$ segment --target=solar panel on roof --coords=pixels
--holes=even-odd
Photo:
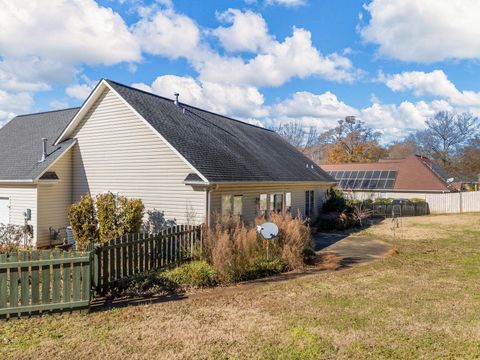
[[[384,190],[393,189],[398,171],[386,170],[383,171],[363,170],[343,171],[331,171],[330,173],[338,182],[338,187],[345,190],[351,189],[360,190]]]

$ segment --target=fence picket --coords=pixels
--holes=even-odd
[[[29,304],[30,295],[29,272],[29,268],[28,266],[24,267],[24,266],[20,268],[20,275],[21,297],[21,306],[25,306]],[[23,251],[19,253],[19,259],[22,261],[28,261],[28,253],[25,251]]]
[[[31,304],[34,305],[38,305],[40,301],[40,293],[39,270],[39,266],[35,265],[35,261],[39,260],[39,253],[36,251],[32,251],[31,254],[31,259],[33,263],[31,267]],[[0,308],[2,308],[1,304],[0,303]]]
[[[121,241],[123,237],[121,238],[119,238],[115,239],[115,274],[114,279],[115,281],[120,279],[121,277]]]
[[[73,265],[73,301],[75,302],[80,300],[81,296],[81,263],[76,261]]]
[[[53,274],[52,295],[52,303],[56,303],[60,302],[60,282],[61,280],[60,275],[61,265],[59,264],[55,264],[55,262],[52,266],[53,270]],[[57,251],[53,251],[52,254],[53,260],[59,259],[63,258],[62,254]]]
[[[82,263],[82,300],[90,301],[90,288],[91,280],[90,276],[91,274],[90,263],[91,263],[90,258],[90,253],[89,255],[88,253],[83,255],[84,258],[88,259],[88,261]]]
[[[41,267],[42,295],[42,304],[46,305],[50,303],[50,264],[46,264]],[[44,260],[50,260],[50,252],[48,251],[42,251],[41,254],[41,259]]]
[[[17,307],[18,305],[18,267],[13,267],[15,268],[10,268],[10,298],[9,303],[10,301],[10,307]],[[16,262],[17,260],[17,253],[12,253],[9,259],[9,262]]]
[[[128,274],[129,276],[133,275],[133,243],[132,245],[133,238],[133,234],[129,234],[128,237],[127,243],[128,249]]]
[[[114,248],[115,243],[115,239],[111,239],[108,243],[111,248],[110,247],[109,256],[109,281],[111,284],[114,280],[115,282],[115,246]]]
[[[67,303],[71,301],[71,263],[64,263],[62,266],[62,288],[63,292],[62,301],[63,303]],[[72,254],[68,253],[64,253],[64,258],[70,258]]]
[[[106,286],[109,281],[108,254],[108,248],[104,247],[102,247],[102,267],[101,288],[102,293],[106,293]]]
[[[139,243],[138,247],[139,255],[139,273],[143,273],[144,269],[144,257],[145,253],[144,234],[140,233],[139,235],[138,233],[138,239]]]
[[[7,304],[7,268],[0,268],[0,309],[2,308],[6,308]],[[0,264],[6,263],[7,261],[7,255],[5,254],[0,254]]]

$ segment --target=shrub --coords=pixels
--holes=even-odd
[[[149,296],[161,293],[169,293],[176,290],[179,286],[177,284],[162,276],[162,274],[157,272],[147,272],[123,278],[117,281],[111,286],[109,295],[114,297],[127,296]]]
[[[137,233],[141,229],[144,212],[144,206],[142,200],[138,199],[131,199],[121,196],[116,196],[110,193],[100,194],[95,197],[95,202],[89,194],[84,195],[78,203],[72,205],[69,210],[69,219],[74,235],[75,239],[80,250],[84,249],[89,242],[103,244],[115,238],[128,233]]]
[[[277,257],[271,257],[267,258],[265,257],[254,259],[253,263],[248,266],[240,281],[250,280],[255,279],[266,277],[281,273],[286,269],[285,263],[281,259]]]
[[[109,193],[101,194],[97,195],[95,204],[98,223],[99,242],[103,244],[115,238],[121,234],[118,228],[118,219],[117,202],[114,194],[107,192]]]
[[[4,224],[0,223],[0,253],[5,253],[12,252],[27,248],[31,246],[33,235],[33,230],[32,226],[28,225],[21,226],[17,225],[9,224]]]
[[[325,214],[321,214],[318,219],[317,224],[318,227],[323,230],[345,230],[350,228],[354,226],[356,222],[352,214],[344,212],[332,212]]]
[[[186,263],[178,267],[160,274],[164,278],[183,287],[206,287],[216,285],[216,276],[214,268],[205,261],[191,261],[193,262]]]
[[[88,194],[81,197],[80,201],[70,206],[68,213],[69,221],[79,250],[84,250],[89,242],[97,243],[99,241],[98,232],[98,223],[96,215],[94,203],[92,197]]]
[[[346,201],[344,197],[342,192],[333,188],[331,188],[326,191],[325,195],[326,199],[322,206],[322,213],[339,212],[344,212],[347,206]]]
[[[409,202],[416,204],[421,204],[426,203],[426,200],[425,199],[417,198],[412,198],[408,200],[411,201]]]
[[[393,199],[391,198],[376,198],[374,201],[374,205],[388,205],[392,203]]]
[[[217,274],[219,281],[227,283],[237,281],[243,278],[243,276],[250,262],[254,260],[258,255],[262,248],[262,244],[255,229],[248,229],[238,217],[230,216],[215,216],[215,221],[213,226],[206,231],[205,238],[204,254],[205,258],[214,268]]]
[[[120,196],[118,200],[120,208],[120,212],[118,221],[121,228],[121,234],[132,233],[137,233],[141,230],[145,207],[141,199],[130,199]]]

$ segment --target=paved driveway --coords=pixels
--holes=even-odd
[[[388,251],[393,247],[390,244],[369,238],[364,237],[341,235],[343,234],[321,233],[314,234],[315,247],[315,251],[320,254],[332,253],[343,258],[342,262],[344,266],[352,265],[356,263],[361,263],[366,262],[385,256]]]

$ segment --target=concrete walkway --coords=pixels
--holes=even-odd
[[[319,254],[334,254],[342,258],[342,265],[347,266],[370,261],[385,256],[388,251],[393,248],[391,245],[382,241],[376,240],[370,238],[328,233],[314,233],[315,251]]]

